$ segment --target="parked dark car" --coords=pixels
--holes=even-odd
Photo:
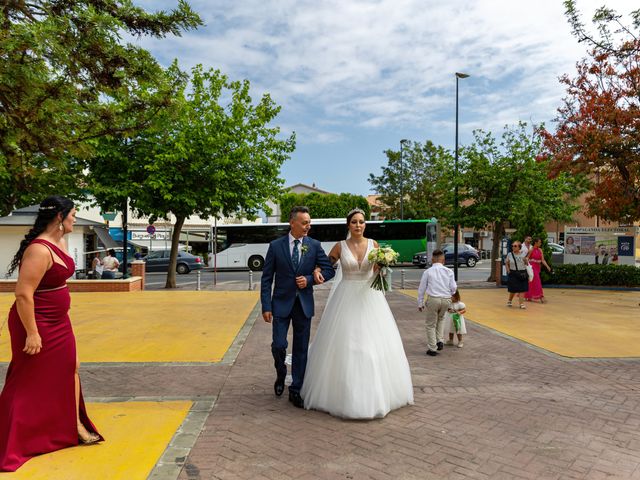
[[[167,272],[169,266],[170,254],[170,250],[159,250],[151,252],[142,259],[146,262],[146,272]],[[178,256],[176,266],[176,272],[180,274],[186,274],[193,270],[198,270],[204,268],[204,263],[201,257],[192,254],[184,251],[178,251]]]
[[[470,268],[475,266],[480,259],[478,252],[475,248],[470,245],[464,244],[458,244],[458,265],[465,265]],[[431,264],[431,259],[427,257],[427,252],[419,252],[413,256],[412,263],[420,268],[425,268]],[[445,265],[454,265],[454,251],[453,244],[445,244],[441,247],[445,254]]]

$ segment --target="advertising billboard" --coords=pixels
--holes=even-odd
[[[565,227],[564,263],[577,264],[583,263],[596,264],[618,264],[635,265],[639,231],[639,227]]]

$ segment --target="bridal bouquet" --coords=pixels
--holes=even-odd
[[[399,256],[399,254],[389,247],[381,247],[376,249],[371,250],[368,256],[369,262],[378,265],[380,268],[371,284],[371,288],[382,291],[383,293],[390,290],[390,287],[386,275],[391,272],[390,266],[395,264]]]

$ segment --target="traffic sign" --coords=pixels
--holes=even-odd
[[[150,233],[148,234],[152,235],[154,234],[156,230],[155,226],[151,225],[148,225],[146,229],[147,233]]]

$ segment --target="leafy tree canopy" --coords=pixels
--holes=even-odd
[[[562,173],[550,180],[548,166],[546,160],[536,160],[540,153],[541,139],[538,128],[530,129],[525,122],[513,127],[505,127],[501,140],[497,140],[491,133],[480,130],[474,132],[474,143],[462,149],[459,185],[461,202],[459,224],[481,228],[487,225],[493,225],[493,245],[492,258],[497,258],[500,240],[504,235],[504,229],[507,222],[517,229],[521,225],[530,226],[540,225],[549,220],[568,221],[579,207],[574,200],[586,189],[586,182],[582,176]],[[492,264],[492,272],[489,280],[495,280],[495,265]]]
[[[179,1],[176,10],[151,13],[133,5],[131,0],[105,0],[99,1],[77,0],[35,0],[30,2],[16,0],[2,3],[0,17],[0,214],[6,214],[14,208],[39,201],[45,195],[63,191],[68,194],[79,188],[77,164],[68,158],[84,158],[90,151],[89,140],[103,135],[134,131],[142,126],[172,95],[172,86],[157,82],[163,77],[160,66],[146,50],[122,41],[123,35],[164,37],[169,34],[179,35],[182,30],[195,28],[202,22],[185,1]]]
[[[640,46],[635,40],[640,36],[640,8],[630,12],[631,24],[626,23],[618,12],[605,6],[596,10],[591,20],[597,32],[590,31],[583,21],[575,0],[564,0],[565,14],[572,28],[572,32],[579,42],[584,42],[601,53],[607,53],[622,57],[637,54],[640,50]]]
[[[365,218],[368,219],[370,215],[370,207],[365,197],[346,193],[336,194],[322,194],[313,192],[308,194],[286,193],[280,198],[281,218],[282,222],[289,222],[289,213],[293,206],[302,205],[307,206],[310,210],[311,218],[345,218],[350,210],[357,208],[361,208],[365,213]]]
[[[101,206],[106,209],[118,208],[129,198],[131,208],[141,215],[167,217],[170,212],[176,217],[167,287],[175,287],[175,265],[180,232],[186,218],[193,214],[205,217],[237,214],[250,217],[266,207],[266,202],[281,190],[283,182],[279,177],[281,166],[295,149],[295,134],[281,140],[279,127],[271,125],[280,110],[267,93],[255,104],[250,94],[249,81],[232,81],[218,70],[204,71],[200,65],[191,70],[190,84],[184,83],[172,108],[165,109],[154,124],[131,138],[120,135],[106,137],[97,142],[97,154],[88,161],[88,182]],[[168,73],[178,83],[183,76],[175,63]]]
[[[562,76],[561,81],[567,88],[567,95],[558,111],[556,132],[544,131],[545,155],[549,158],[553,174],[561,172],[589,174],[594,181],[592,193],[587,196],[588,212],[607,220],[630,223],[640,218],[640,98],[638,86],[640,82],[640,9],[631,13],[632,26],[626,26],[619,15],[606,8],[599,9],[594,17],[599,35],[590,35],[581,22],[573,1],[566,1],[567,15],[579,40],[590,43],[593,47],[588,57],[578,62],[576,77]]]
[[[387,165],[382,167],[382,173],[377,176],[373,174],[369,174],[369,181],[373,190],[380,194],[380,200],[385,206],[382,212],[387,218],[401,218],[400,200],[402,191],[404,219],[411,219],[438,218],[440,222],[446,224],[451,217],[453,206],[453,178],[454,158],[448,150],[427,140],[424,144],[417,142],[407,142],[401,152],[392,150],[385,151],[388,161]]]

